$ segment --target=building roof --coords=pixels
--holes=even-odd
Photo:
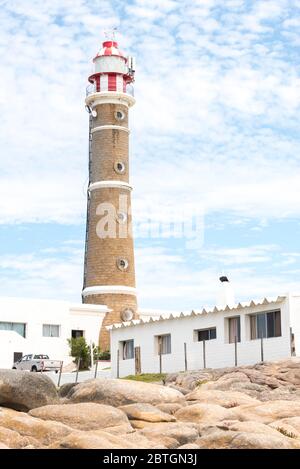
[[[99,57],[102,56],[119,56],[123,58],[125,58],[123,53],[118,49],[118,43],[115,41],[105,41],[104,43],[103,41],[102,47],[94,59],[94,60]]]
[[[110,330],[128,327],[132,327],[148,323],[170,320],[175,319],[185,318],[199,316],[221,312],[236,311],[247,308],[264,305],[267,305],[275,303],[280,303],[286,299],[286,295],[283,295],[275,297],[264,297],[264,298],[255,300],[255,299],[245,302],[240,302],[231,307],[227,306],[224,308],[219,308],[216,306],[209,308],[204,308],[201,310],[192,311],[187,313],[182,312],[180,313],[172,313],[168,316],[162,315],[154,317],[150,317],[146,319],[133,320],[125,322],[119,323],[114,324],[106,327],[107,330]]]

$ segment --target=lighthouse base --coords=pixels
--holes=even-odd
[[[102,323],[99,335],[99,347],[101,351],[110,351],[110,332],[105,328],[112,324],[124,322],[124,310],[131,310],[133,313],[133,317],[130,319],[140,319],[137,310],[137,300],[135,295],[119,294],[110,294],[106,294],[88,295],[84,297],[84,304],[91,304],[106,305],[110,311],[106,314],[102,322]]]

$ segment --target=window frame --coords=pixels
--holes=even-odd
[[[121,354],[122,360],[130,360],[135,358],[134,347],[134,339],[129,339],[121,341],[120,342]],[[128,351],[132,352],[131,355],[133,356],[127,356],[127,347],[128,347]],[[132,343],[132,347],[130,348],[126,345],[129,343]]]
[[[282,329],[281,312],[281,308],[277,309],[265,311],[249,314],[250,326],[250,340],[254,340],[267,339],[273,338],[282,337]],[[264,330],[262,335],[260,331],[258,320],[262,315],[264,318]],[[267,320],[273,315],[273,335],[269,335],[269,327],[270,321]],[[276,326],[280,332],[276,334]],[[280,318],[276,320],[276,315]],[[254,324],[256,329],[254,331]],[[277,321],[277,326],[276,324]],[[254,322],[255,319],[255,323]]]
[[[48,338],[58,338],[60,337],[60,333],[61,325],[59,324],[43,324],[42,327],[42,336]],[[51,331],[53,326],[57,328],[58,335],[52,335]],[[44,332],[44,328],[47,327],[49,328],[49,335],[45,335]]]
[[[216,340],[217,338],[217,328],[216,326],[212,326],[207,328],[197,329],[194,330],[194,341],[197,342],[201,342],[209,340]],[[198,334],[202,332],[208,332],[208,339],[200,339]],[[211,331],[215,331],[215,337],[211,337]]]
[[[172,344],[171,333],[167,333],[163,334],[160,334],[155,336],[157,349],[157,354],[160,355],[170,355],[172,352]],[[164,351],[164,348],[162,342],[166,337],[170,337],[169,342],[167,342],[166,347],[167,351]]]

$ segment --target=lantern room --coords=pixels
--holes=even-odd
[[[88,79],[92,86],[88,87],[87,94],[102,92],[117,92],[133,94],[132,86],[128,86],[134,81],[134,74],[135,68],[134,59],[131,57],[125,57],[118,47],[118,43],[115,41],[104,41],[101,49],[93,60],[95,65],[94,72]]]

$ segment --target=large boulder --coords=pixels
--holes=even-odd
[[[173,415],[177,418],[175,419],[186,422],[201,423],[213,423],[221,421],[227,419],[232,419],[236,417],[232,409],[227,409],[219,405],[215,404],[198,403],[180,409]]]
[[[200,387],[185,396],[187,401],[194,401],[206,403],[217,404],[221,406],[226,408],[230,408],[242,405],[249,404],[259,404],[260,402],[258,400],[238,391],[232,391],[210,390],[204,390]]]
[[[276,435],[272,433],[266,434],[268,433],[248,432],[238,432],[230,430],[226,431],[219,430],[203,436],[194,442],[202,449],[295,449],[300,447],[299,442],[290,438],[284,436],[279,433]]]
[[[136,443],[128,441],[126,435],[121,436],[113,435],[104,431],[99,431],[96,433],[92,432],[74,431],[66,437],[55,443],[48,448],[55,449],[136,449],[140,446]],[[149,445],[148,448],[153,447]]]
[[[258,405],[243,405],[230,410],[235,413],[237,420],[250,420],[259,422],[267,424],[280,419],[292,417],[300,415],[300,401],[293,401],[280,400],[276,401],[263,402]]]
[[[44,374],[34,373],[30,373],[26,371],[8,370],[0,370],[0,405],[22,411],[27,411],[34,408],[50,404],[57,403],[59,399],[54,383],[49,377]]]
[[[187,423],[177,422],[172,422],[168,423],[160,423],[152,424],[150,423],[142,429],[139,432],[147,438],[150,439],[154,438],[157,439],[161,438],[166,437],[172,438],[178,441],[178,444],[182,445],[187,443],[194,442],[199,435],[198,427],[195,424],[186,422]]]
[[[26,437],[22,437],[18,432],[8,428],[6,428],[0,425],[0,442],[6,445],[10,448],[19,449],[19,448],[23,448],[29,445],[29,444],[33,444],[33,446],[36,446],[37,441],[33,439]]]
[[[8,409],[0,408],[0,426],[12,431],[17,432],[20,437],[24,437],[36,446],[37,442],[41,445],[47,445],[67,435],[73,431],[73,429],[59,422],[47,421],[32,417],[26,413],[19,412]]]
[[[182,404],[184,403],[179,404],[177,403],[165,403],[161,404],[157,404],[155,407],[162,411],[162,412],[167,413],[172,415],[178,410],[183,407],[187,403]]]
[[[176,421],[175,417],[167,413],[163,412],[157,408],[150,404],[144,403],[138,403],[134,404],[125,405],[118,408],[123,411],[127,416],[131,420],[140,420],[150,422],[169,422]]]
[[[178,391],[165,386],[137,381],[116,379],[95,379],[80,383],[71,389],[67,395],[67,400],[72,403],[85,402],[96,402],[104,404],[116,406],[117,407],[133,403],[147,403],[151,404],[168,403],[179,403],[184,402],[184,396]]]
[[[59,405],[51,405],[38,408],[31,410],[29,414],[40,419],[60,422],[75,429],[87,431],[101,429],[114,429],[118,430],[118,426],[123,433],[132,431],[132,428],[125,413],[111,406],[94,403],[77,403],[79,404]]]

